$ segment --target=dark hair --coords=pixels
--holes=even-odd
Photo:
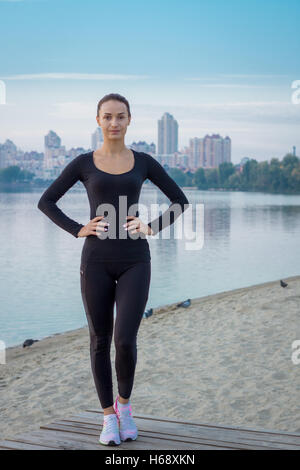
[[[117,93],[111,93],[106,95],[98,102],[97,109],[97,117],[99,114],[100,108],[103,103],[110,100],[116,100],[122,102],[126,105],[129,117],[131,117],[130,108],[129,104],[126,98],[121,95]]]

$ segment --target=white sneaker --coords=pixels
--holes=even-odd
[[[104,445],[115,446],[121,444],[120,436],[119,431],[118,417],[115,413],[111,413],[113,414],[104,415],[102,431],[100,435],[99,442]]]
[[[119,404],[118,399],[118,395],[113,405],[113,407],[118,417],[119,423],[119,429],[120,437],[122,441],[129,441],[136,440],[138,436],[138,430],[132,416],[132,410],[130,402],[127,403],[126,406],[118,407]]]

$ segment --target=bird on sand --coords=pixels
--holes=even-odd
[[[151,309],[146,310],[143,315],[144,318],[146,318],[150,317],[153,313],[153,308],[149,308]]]
[[[182,307],[186,308],[190,306],[191,304],[191,299],[188,299],[184,301],[178,304],[177,303],[177,307]]]
[[[26,339],[28,340],[25,340],[23,344],[23,348],[30,346],[35,342],[39,341],[40,340]]]

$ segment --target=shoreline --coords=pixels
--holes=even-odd
[[[32,183],[28,181],[22,182],[0,182],[0,193],[34,193],[40,190],[45,190],[55,180],[53,179],[49,180],[42,180],[36,183],[37,182]],[[229,192],[254,193],[258,193],[266,195],[274,195],[295,196],[299,196],[300,192],[295,191],[291,190],[281,191],[277,191],[269,189],[258,189],[224,188],[199,188],[195,186],[180,186],[182,190],[186,190],[206,192]],[[76,183],[69,191],[74,192],[78,192],[87,193],[84,187]],[[143,191],[149,189],[151,190],[155,189],[155,185],[146,181],[143,186]]]
[[[291,362],[292,342],[300,337],[299,313],[300,295],[300,275],[282,278],[289,285],[283,289],[277,280],[231,290],[192,299],[189,308],[176,308],[177,302],[155,308],[152,316],[141,322],[137,339],[137,360],[134,385],[130,399],[135,413],[160,416],[221,425],[294,432],[300,432],[299,414],[300,366]],[[97,396],[90,365],[89,339],[88,325],[80,328],[48,336],[26,348],[21,345],[8,347],[6,351],[6,365],[1,365],[0,388],[0,438],[8,438],[18,434],[20,429],[38,430],[40,425],[49,423],[56,419],[62,419],[90,408],[102,410]],[[112,340],[111,353],[113,392],[114,399],[117,391],[117,380],[114,366],[115,348]],[[103,416],[99,414],[99,432]]]

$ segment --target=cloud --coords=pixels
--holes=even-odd
[[[285,74],[286,75],[258,74],[216,74],[212,77],[203,76],[197,77],[184,77],[183,80],[190,82],[200,82],[201,87],[214,88],[249,88],[251,89],[268,87],[277,87],[282,85],[278,84],[278,81],[276,80],[275,84],[270,84],[273,80],[280,78],[287,78],[292,76]],[[257,82],[254,84],[250,83],[252,79]],[[233,78],[237,82],[235,83],[231,82]],[[227,82],[223,79],[228,79],[228,82]],[[208,82],[210,83],[201,83],[202,82]],[[216,82],[221,81],[218,83]]]
[[[64,119],[72,119],[76,120],[89,119],[94,118],[94,115],[96,115],[96,106],[95,102],[62,102],[58,103],[53,103],[54,108],[55,108],[53,112],[48,112],[49,116],[53,116],[57,118]]]
[[[156,116],[156,120],[161,117],[160,113],[167,111],[172,114],[181,126],[189,122],[206,123],[209,121],[222,124],[231,122],[240,123],[248,128],[248,124],[257,125],[264,125],[277,124],[295,126],[299,126],[300,122],[300,105],[295,105],[288,101],[264,101],[242,102],[233,102],[205,103],[197,105],[191,105],[185,106],[164,104],[158,105],[152,105],[148,104],[142,105],[135,105],[135,108],[148,116]]]
[[[215,74],[214,77],[207,77],[203,76],[199,77],[185,77],[184,80],[191,81],[197,81],[208,80],[213,81],[218,80],[222,77],[223,78],[244,78],[251,79],[264,78],[271,79],[281,77],[288,77],[291,75],[283,74]]]
[[[161,118],[162,114],[166,111],[170,112],[178,122],[181,129],[196,128],[211,128],[226,127],[229,133],[233,128],[239,131],[248,131],[252,128],[258,126],[267,129],[270,125],[295,126],[300,126],[300,105],[294,105],[289,102],[274,101],[272,102],[240,102],[218,103],[206,103],[201,105],[189,106],[167,105],[135,104],[133,107],[133,122],[134,126],[144,125],[147,126]],[[54,110],[47,114],[59,119],[78,120],[93,120],[96,114],[95,107],[95,102],[86,101],[84,102],[76,101],[52,103]]]
[[[147,75],[133,75],[111,74],[98,74],[76,73],[41,73],[39,74],[23,74],[1,77],[0,78],[8,80],[41,80],[48,79],[71,80],[137,80],[151,78]]]
[[[0,2],[7,3],[21,3],[38,2],[45,2],[48,0],[0,0]]]
[[[200,87],[219,88],[253,88],[272,87],[276,86],[277,87],[279,85],[272,85],[268,84],[260,85],[240,84],[236,84],[234,83],[228,84],[221,83],[217,84],[201,84]],[[193,80],[198,80],[196,79],[190,79]]]
[[[268,78],[283,77],[287,77],[290,75],[284,74],[243,74],[219,74],[219,76],[235,78]]]

